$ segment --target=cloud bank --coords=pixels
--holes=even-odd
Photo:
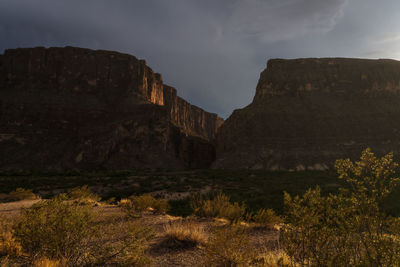
[[[392,15],[399,21],[397,14],[387,13],[388,10],[396,10],[392,6],[378,5],[375,0],[199,0],[115,0],[111,1],[107,0],[0,0],[0,52],[7,48],[41,46],[63,46],[68,45],[100,49],[115,50],[132,54],[147,61],[150,67],[161,73],[166,83],[177,88],[180,95],[198,106],[226,117],[236,108],[242,107],[250,103],[253,96],[260,71],[264,68],[266,59],[274,57],[361,56],[369,51],[380,51],[372,41],[364,41],[379,35],[376,20],[384,21]],[[365,19],[374,15],[377,17],[369,23]],[[367,9],[365,3],[379,8]],[[365,23],[374,30],[365,30]],[[388,0],[393,6],[398,2],[394,0]],[[391,41],[390,36],[381,42]],[[393,37],[400,33],[395,30]]]

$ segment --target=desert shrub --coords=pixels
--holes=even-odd
[[[136,196],[132,196],[129,198],[132,202],[135,211],[140,212],[140,213],[150,209],[153,209],[153,206],[156,200],[153,196],[149,195],[145,194],[147,195]]]
[[[320,188],[318,186],[316,189],[307,191],[302,197],[296,197],[292,199],[288,194],[285,194],[285,204],[288,214],[288,224],[284,225],[281,231],[281,242],[284,246],[286,253],[296,262],[303,263],[312,263],[319,266],[346,266],[348,264],[360,261],[352,258],[352,249],[356,250],[360,249],[357,240],[347,234],[345,228],[339,225],[347,225],[351,226],[351,222],[345,222],[345,220],[351,220],[351,210],[346,208],[349,203],[344,202],[344,199],[334,196],[325,197],[321,196]]]
[[[246,207],[244,203],[240,204],[236,202],[232,203],[230,201],[230,197],[220,192],[213,197],[209,199],[205,198],[200,195],[196,195],[191,198],[191,205],[196,215],[201,217],[216,218],[224,218],[234,222],[241,220],[243,218],[246,211]]]
[[[81,206],[77,204],[65,202],[60,198],[55,198],[50,200],[42,201],[34,205],[29,209],[23,209],[21,216],[17,221],[13,227],[14,234],[16,239],[21,245],[24,251],[33,257],[44,257],[50,259],[65,259],[69,265],[77,265],[81,264],[85,261],[90,239],[94,236],[95,232],[93,225],[93,218],[92,214],[87,206]]]
[[[82,204],[89,204],[98,202],[101,198],[96,194],[91,191],[88,186],[89,185],[83,185],[85,186],[77,187],[76,187],[72,189],[68,192],[68,198],[72,200],[74,200]]]
[[[191,220],[186,220],[184,221],[179,221],[171,222],[164,227],[166,238],[166,243],[173,247],[177,247],[188,248],[197,246],[205,244],[207,240],[207,236],[203,226]]]
[[[217,229],[208,242],[205,247],[205,266],[249,266],[250,261],[256,257],[254,247],[251,246],[247,229],[238,225],[232,225],[221,229]]]
[[[127,199],[123,199],[119,202],[119,206],[130,216],[135,217],[141,214],[145,211],[152,211],[158,214],[165,214],[169,209],[169,204],[167,199],[157,199],[150,195],[143,195],[139,196],[132,196]]]
[[[155,213],[162,214],[166,214],[170,208],[170,207],[169,203],[167,199],[156,199],[156,201],[154,201],[152,208],[154,209]]]
[[[135,266],[149,262],[144,254],[147,247],[146,243],[153,235],[153,229],[142,226],[137,222],[124,222],[115,221],[105,224],[100,228],[95,220],[95,215],[87,205],[81,205],[77,202],[65,201],[65,197],[58,197],[53,199],[39,202],[29,209],[23,209],[21,216],[12,227],[16,242],[20,243],[24,252],[29,256],[30,262],[43,262],[41,266],[67,266],[79,266],[92,265],[103,266],[109,264],[114,265]]]
[[[381,206],[383,202],[399,182],[398,178],[394,176],[397,165],[393,160],[393,154],[389,154],[381,158],[376,158],[369,148],[362,153],[360,161],[353,163],[349,159],[336,161],[336,166],[340,179],[344,179],[349,185],[349,189],[342,188],[339,194],[335,195],[322,196],[319,188],[309,190],[301,197],[292,197],[286,193],[284,199],[287,212],[287,224],[281,229],[281,240],[287,254],[295,261],[302,264],[310,264],[318,266],[399,266],[400,262],[400,219],[391,218],[384,213]]]
[[[273,228],[275,224],[283,223],[282,222],[282,218],[277,215],[276,214],[273,209],[261,209],[256,212],[257,213],[247,215],[247,220],[255,223],[260,226],[269,228]]]
[[[26,200],[32,200],[37,198],[37,197],[33,192],[31,189],[17,188],[16,190],[9,193],[9,200],[13,201]]]
[[[121,199],[118,203],[118,205],[121,209],[123,211],[130,217],[131,217],[135,218],[140,216],[140,214],[136,211],[132,201],[130,199],[124,198],[125,199]]]

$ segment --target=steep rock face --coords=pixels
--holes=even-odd
[[[170,115],[172,122],[182,129],[187,133],[191,135],[197,136],[204,137],[211,140],[214,139],[218,128],[223,124],[224,120],[216,114],[206,112],[200,108],[196,106],[192,105],[183,99],[177,96],[177,92],[175,88],[164,85],[164,104],[170,112]],[[208,123],[211,121],[212,123]]]
[[[378,155],[392,151],[399,156],[400,148],[400,126],[397,122],[400,117],[400,62],[392,60],[375,60],[332,58],[300,59],[290,60],[276,59],[268,61],[267,67],[261,74],[253,102],[248,106],[240,110],[235,110],[220,129],[217,138],[217,159],[213,166],[217,168],[243,168],[281,170],[321,170],[331,168],[337,158],[358,158],[362,150],[370,146]]]
[[[106,109],[111,106],[120,110],[128,110],[137,103],[145,102],[163,105],[163,86],[161,75],[154,73],[143,60],[139,60],[132,56],[115,52],[105,51],[96,51],[79,48],[68,47],[64,48],[52,48],[48,49],[42,48],[6,50],[1,60],[0,87],[5,94],[10,97],[14,95],[18,97],[23,93],[27,101],[34,102],[49,102],[59,99],[64,101],[53,101],[57,105],[74,105]],[[54,98],[49,101],[49,97]]]
[[[396,94],[400,93],[400,80],[399,76],[400,72],[398,61],[387,59],[372,60],[364,59],[338,58],[316,58],[312,59],[296,59],[292,60],[276,59],[272,59],[267,62],[267,67],[262,73],[256,90],[256,94],[253,101],[258,101],[270,96],[299,96],[309,92],[328,93],[331,95],[343,95],[347,96],[362,95],[374,96],[381,95]]]
[[[0,169],[64,169],[68,168],[87,169],[99,168],[118,169],[145,168],[204,168],[209,166],[215,157],[215,150],[212,143],[219,121],[217,116],[190,105],[182,99],[180,104],[174,106],[165,100],[165,91],[161,75],[153,72],[144,61],[129,55],[107,51],[96,51],[79,48],[67,47],[65,48],[40,48],[7,50],[0,58]],[[172,109],[189,113],[196,109],[201,110],[203,114],[190,114],[178,123],[172,117]]]

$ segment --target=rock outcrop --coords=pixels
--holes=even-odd
[[[0,57],[0,169],[93,169],[97,168],[114,169],[153,168],[207,168],[215,158],[215,149],[213,143],[216,131],[222,122],[221,118],[188,103],[176,95],[176,90],[163,84],[162,77],[147,66],[145,60],[139,60],[133,56],[116,52],[69,47],[61,48],[40,48],[34,48],[6,50]]]
[[[397,123],[400,117],[400,62],[393,60],[377,60],[333,58],[289,60],[279,59],[269,60],[266,68],[261,74],[253,101],[249,106],[233,112],[220,129],[217,138],[217,160],[212,167],[219,168],[241,168],[283,170],[324,170],[332,167],[337,158],[348,158],[357,159],[361,151],[368,147],[372,148],[374,152],[381,154],[393,151],[398,156],[400,152],[400,125]]]
[[[198,136],[203,137],[210,140],[214,139],[217,131],[220,126],[224,123],[224,120],[216,114],[206,112],[200,108],[192,105],[183,99],[177,96],[177,92],[175,88],[165,85],[164,88],[164,104],[170,112],[170,117],[174,124],[181,128],[187,133],[194,136]]]

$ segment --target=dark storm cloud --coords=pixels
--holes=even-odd
[[[400,39],[396,30],[378,35],[360,31],[357,23],[361,16],[354,16],[360,9],[357,5],[368,3],[372,5],[373,0],[197,0],[63,0],[0,0],[0,51],[9,48],[39,46],[62,46],[69,45],[126,52],[146,60],[149,66],[161,73],[166,83],[177,87],[179,94],[191,102],[209,111],[216,112],[225,117],[231,113],[234,108],[242,107],[251,102],[260,71],[264,68],[266,59],[272,57],[329,56],[337,55],[350,56],[360,56],[364,53],[382,50],[377,48],[379,41],[388,45]],[[345,48],[352,43],[341,38],[354,36],[358,42],[365,42],[366,35],[368,40],[375,40],[376,45],[364,45],[356,51],[353,47]],[[350,32],[351,27],[358,31],[358,35]],[[364,13],[373,12],[364,9]],[[352,13],[346,16],[349,9]]]
[[[338,19],[343,15],[343,11],[349,0],[272,0],[268,1],[262,0],[242,0],[236,2],[234,10],[231,19],[231,23],[232,31],[236,33],[256,36],[266,43],[289,39],[306,34],[310,32],[326,32],[331,30],[335,25]]]

